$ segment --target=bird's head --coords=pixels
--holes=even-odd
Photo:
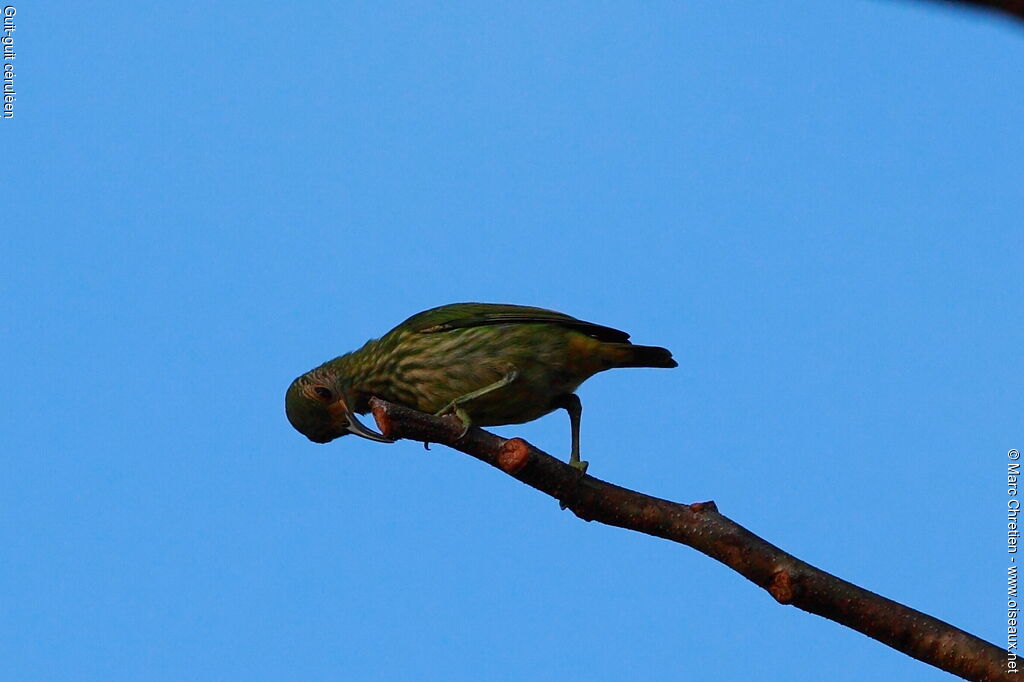
[[[352,433],[368,439],[380,442],[394,442],[390,439],[370,429],[358,421],[352,408],[352,393],[337,374],[319,367],[295,379],[287,390],[285,401],[286,416],[293,427],[313,442],[326,443],[346,434]]]

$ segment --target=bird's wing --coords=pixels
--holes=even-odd
[[[471,327],[502,324],[548,323],[575,329],[599,340],[611,342],[626,342],[629,338],[628,333],[608,327],[580,320],[559,312],[534,307],[506,304],[469,303],[460,303],[442,306],[425,311],[413,316],[398,327],[421,333],[433,333]]]

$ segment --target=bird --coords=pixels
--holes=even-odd
[[[625,332],[543,308],[513,304],[457,303],[433,308],[411,316],[379,339],[370,339],[361,348],[328,361],[296,378],[286,391],[285,413],[292,426],[314,443],[327,443],[350,433],[381,443],[393,440],[363,425],[355,415],[368,413],[371,396],[437,416],[455,414],[467,432],[470,426],[497,426],[529,422],[560,408],[567,410],[571,429],[570,465],[585,473],[589,464],[580,458],[581,401],[574,391],[593,374],[614,368],[637,367],[672,368],[678,365],[667,348],[632,344]]]

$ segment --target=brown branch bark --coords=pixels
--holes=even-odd
[[[581,476],[577,470],[518,438],[507,440],[478,428],[472,428],[460,439],[461,425],[455,417],[438,418],[374,398],[370,404],[381,432],[393,438],[443,444],[470,455],[551,496],[582,519],[633,530],[685,544],[725,564],[765,590],[781,604],[789,604],[845,625],[915,658],[969,680],[992,682],[1011,678],[1005,669],[1007,652],[949,624],[854,585],[806,563],[772,545],[718,512],[715,502],[675,503],[614,485],[588,475]]]

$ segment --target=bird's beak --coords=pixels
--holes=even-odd
[[[368,428],[357,419],[354,413],[349,412],[347,416],[348,422],[346,428],[349,433],[377,442],[391,443],[395,440],[387,437]]]
[[[331,416],[332,425],[347,432],[373,441],[389,443],[394,442],[394,440],[372,430],[361,423],[345,400],[339,399],[327,406],[327,410]],[[345,433],[335,433],[331,438],[335,438]]]

